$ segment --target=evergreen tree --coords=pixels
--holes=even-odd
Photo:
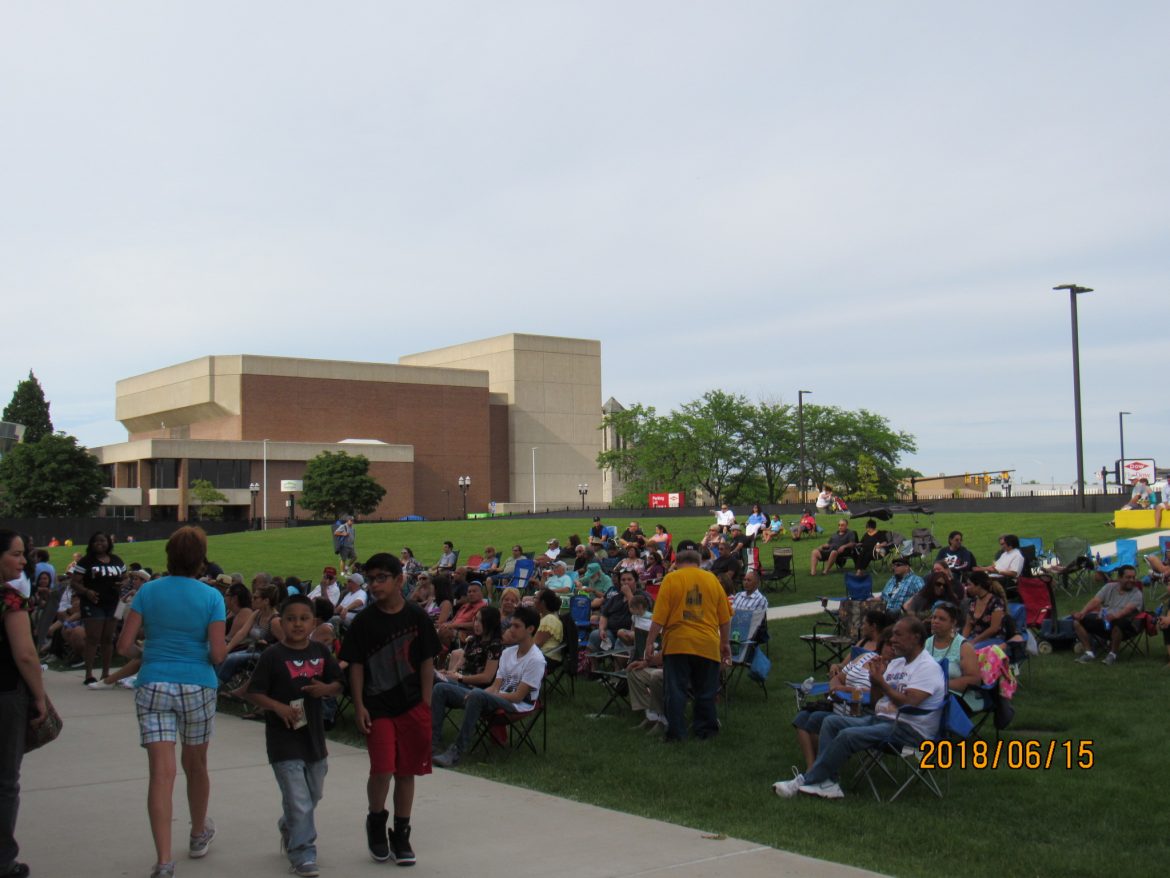
[[[50,414],[50,407],[39,381],[30,369],[28,378],[19,382],[9,403],[3,410],[2,421],[21,424],[26,428],[23,441],[29,443],[37,442],[45,436],[54,434]]]
[[[15,517],[83,516],[93,514],[107,493],[103,471],[96,457],[78,444],[76,438],[61,433],[47,435],[39,442],[18,444],[0,459],[0,515]]]

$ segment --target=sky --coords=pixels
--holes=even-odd
[[[1015,469],[1015,482],[1075,480],[1069,295],[1050,288],[1072,282],[1095,289],[1079,299],[1086,475],[1117,458],[1123,409],[1127,455],[1170,465],[1170,407],[1156,393],[1166,372],[1164,320],[1170,287],[1170,117],[1165,111],[1170,5],[1153,2],[1104,3],[532,2],[126,3],[5,4],[0,13],[0,104],[6,160],[0,166],[0,284],[9,328],[0,365],[0,397],[33,369],[51,401],[54,424],[92,447],[126,439],[113,413],[116,380],[208,354],[246,353],[392,362],[409,353],[514,331],[601,339],[604,398],[670,409],[715,388],[773,401],[805,401],[875,411],[916,437],[920,450],[905,462],[925,473]]]

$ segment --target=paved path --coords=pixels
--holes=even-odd
[[[412,839],[420,861],[410,875],[591,878],[656,875],[696,878],[707,876],[818,878],[859,878],[875,874],[731,838],[707,839],[699,831],[598,808],[438,768],[419,782]],[[18,836],[22,843],[21,859],[29,863],[36,878],[147,876],[154,858],[145,811],[146,758],[139,746],[130,691],[92,692],[81,686],[79,672],[48,672],[46,677],[51,697],[66,722],[60,739],[25,758]],[[287,863],[279,851],[275,822],[280,810],[275,783],[265,760],[262,725],[221,715],[211,749],[212,811],[219,832],[206,860],[178,860],[178,877],[228,878],[286,874]],[[330,770],[318,816],[320,864],[324,876],[387,875],[397,867],[371,862],[364,841],[364,789],[368,766],[365,751],[331,742]],[[176,787],[175,841],[184,841],[188,831],[182,775]],[[510,836],[527,839],[545,856],[517,856],[521,844],[503,840]]]

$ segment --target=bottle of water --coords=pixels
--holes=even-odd
[[[1103,624],[1105,630],[1108,631],[1111,629],[1111,623],[1109,619],[1108,610],[1104,608],[1102,608],[1100,613],[1100,617]]]
[[[814,682],[814,677],[810,676],[805,679],[801,685],[801,689],[802,693],[806,695],[810,692],[813,687],[815,680]]]

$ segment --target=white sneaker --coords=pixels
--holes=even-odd
[[[94,682],[86,685],[88,689],[96,691],[106,691],[116,688],[115,684],[106,683],[100,679]]]
[[[794,798],[803,785],[803,776],[791,780],[785,781],[779,781],[773,784],[772,789],[777,796],[784,798]]]
[[[827,799],[840,799],[844,798],[844,794],[838,783],[828,780],[818,784],[810,785],[807,784],[799,786],[798,791],[805,794]]]

